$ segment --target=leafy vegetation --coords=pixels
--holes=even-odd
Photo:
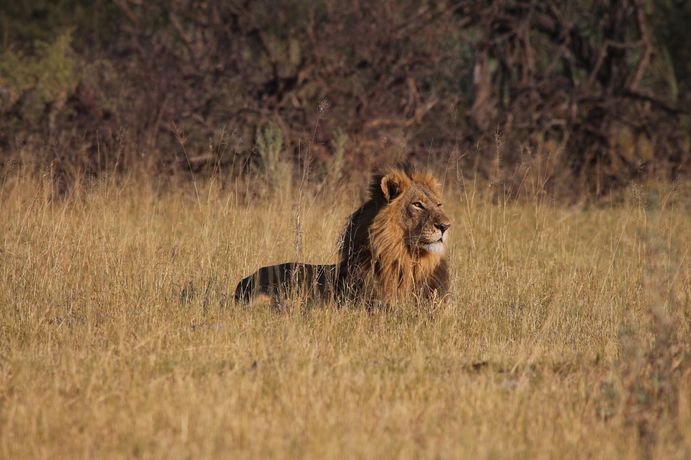
[[[538,170],[545,192],[571,195],[585,192],[600,195],[642,178],[674,179],[690,174],[689,82],[690,3],[676,0],[577,1],[566,4],[516,0],[447,2],[402,0],[371,3],[297,0],[238,2],[175,0],[92,2],[83,0],[39,1],[18,0],[0,8],[3,43],[0,88],[0,159],[5,170],[31,158],[39,168],[49,165],[69,182],[73,170],[97,176],[104,171],[150,169],[155,173],[190,170],[204,175],[222,168],[234,177],[263,169],[256,133],[273,123],[283,131],[283,158],[296,165],[306,145],[324,179],[335,156],[343,154],[346,173],[400,160],[459,165],[468,173],[494,180],[511,193],[524,182],[525,172]],[[222,156],[213,144],[220,131],[226,133]],[[350,139],[344,152],[335,138],[343,133]]]

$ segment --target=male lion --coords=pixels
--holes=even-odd
[[[258,294],[279,297],[293,293],[304,294],[311,298],[391,303],[445,295],[448,290],[448,269],[444,254],[447,231],[451,224],[443,210],[438,181],[429,173],[422,173],[400,168],[390,168],[383,174],[375,175],[371,182],[369,199],[351,215],[341,238],[339,263],[332,265],[315,265],[300,263],[287,263],[261,268],[238,284],[234,295],[237,301],[246,301]]]

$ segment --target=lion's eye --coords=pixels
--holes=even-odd
[[[442,203],[438,203],[437,205],[438,207],[442,207],[443,204]]]
[[[411,205],[416,208],[421,210],[424,209],[424,205],[420,202],[415,202]]]

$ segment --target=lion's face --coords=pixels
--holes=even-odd
[[[443,209],[443,204],[437,181],[429,174],[415,174],[409,176],[398,171],[394,171],[382,177],[381,182],[382,193],[388,202],[386,211],[390,218],[395,218],[396,224],[400,227],[404,242],[410,252],[416,255],[434,254],[441,255],[444,251],[451,223]]]
[[[405,241],[412,251],[424,251],[436,254],[440,254],[444,252],[446,239],[448,235],[448,229],[451,224],[442,207],[441,198],[428,188],[414,183],[402,198],[404,202],[402,208],[404,227]]]

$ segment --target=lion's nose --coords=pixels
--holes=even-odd
[[[437,228],[441,231],[442,234],[449,228],[451,224],[449,223],[439,222],[441,223],[436,223],[435,226]]]

